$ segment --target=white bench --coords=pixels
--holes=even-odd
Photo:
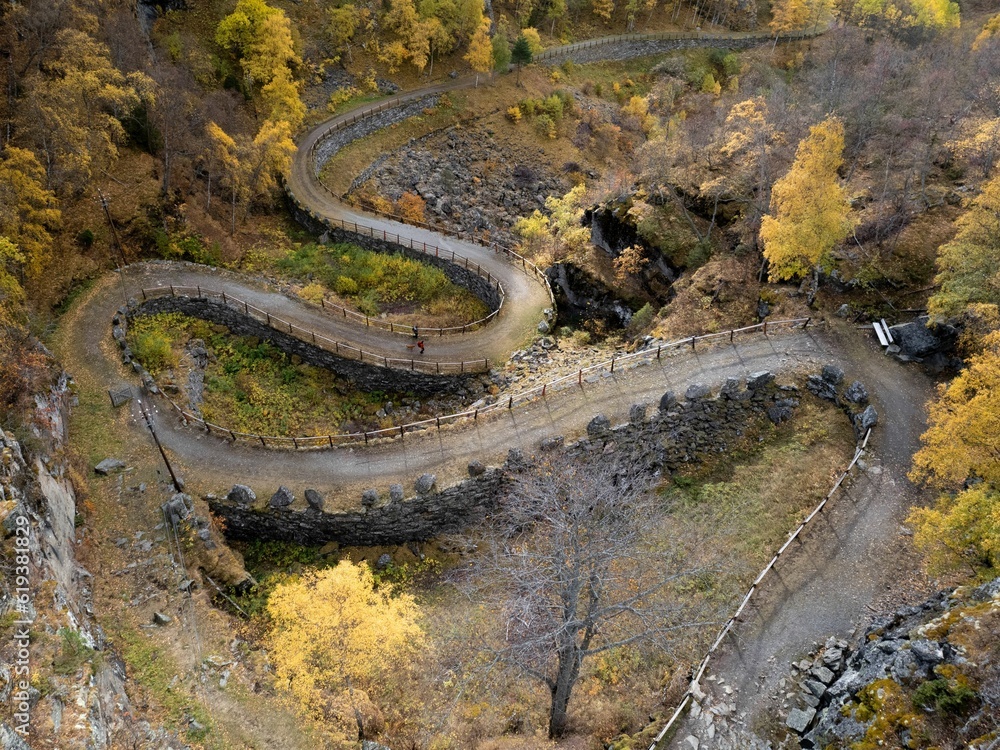
[[[873,328],[880,343],[883,347],[887,347],[894,343],[893,338],[889,330],[888,325],[883,318],[882,320],[873,322]]]

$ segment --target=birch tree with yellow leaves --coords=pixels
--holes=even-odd
[[[932,508],[914,509],[908,520],[915,528],[915,544],[927,553],[930,566],[934,572],[966,566],[974,573],[992,574],[1000,565],[1000,430],[996,429],[1000,421],[1000,331],[984,337],[982,351],[969,359],[967,366],[950,384],[940,386],[938,399],[929,405],[929,427],[921,439],[923,446],[915,455],[911,478],[944,490]]]
[[[278,681],[284,683],[308,713],[320,713],[328,697],[355,690],[378,691],[379,683],[391,677],[394,671],[418,652],[424,643],[424,634],[418,623],[418,608],[412,596],[395,591],[390,584],[380,583],[377,587],[369,567],[343,560],[334,567],[306,573],[277,587],[268,599],[267,612],[270,619],[269,652]]]
[[[7,145],[0,153],[0,231],[17,251],[8,250],[3,259],[4,264],[25,270],[29,279],[35,280],[40,277],[51,257],[52,243],[51,231],[57,229],[61,221],[61,214],[55,194],[45,187],[45,171],[31,151]]]
[[[830,254],[834,246],[851,232],[857,221],[851,217],[846,189],[840,185],[837,172],[842,163],[844,140],[843,125],[837,118],[831,117],[812,127],[808,136],[799,143],[794,161],[788,173],[776,182],[772,188],[770,214],[763,217],[760,233],[764,246],[764,255],[770,264],[769,277],[772,281],[781,281],[803,276],[817,268],[829,268],[831,264]]]

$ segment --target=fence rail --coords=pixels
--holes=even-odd
[[[634,41],[682,41],[686,40],[715,41],[793,41],[810,38],[819,35],[816,31],[793,32],[774,36],[749,33],[714,34],[699,31],[690,32],[635,33],[605,37],[549,49],[535,56],[535,60],[542,61],[565,56],[584,49]],[[333,134],[359,122],[400,106],[471,84],[465,81],[457,84],[446,84],[416,91],[358,109],[335,119],[322,132],[312,131],[313,139],[307,153],[311,165],[307,172],[313,184],[318,186],[337,203],[342,203],[341,199],[319,180],[318,169],[315,160],[317,150],[322,143]],[[381,232],[381,240],[441,257],[441,248],[361,224],[319,215],[307,204],[297,197],[286,182],[286,191],[293,203],[313,220],[329,228],[334,228],[377,239]],[[475,237],[467,238],[461,233],[419,222],[415,222],[370,208],[369,212],[389,219],[431,230],[437,233],[480,244],[500,254],[544,285],[554,310],[555,300],[549,279],[533,263],[510,248],[497,243],[479,243]],[[469,259],[444,249],[445,254],[450,254],[452,262],[465,263],[468,268]]]
[[[394,358],[366,351],[352,344],[333,340],[311,329],[303,328],[229,294],[199,287],[170,286],[141,289],[143,300],[167,296],[219,300],[226,306],[241,312],[245,315],[274,329],[316,346],[341,357],[380,367],[409,370],[435,375],[472,374],[489,370],[489,362],[486,358],[469,361],[451,362],[440,362],[409,358]]]
[[[723,34],[704,32],[665,32],[637,33],[608,36],[548,49],[534,56],[534,61],[543,61],[566,56],[583,50],[627,42],[660,41],[751,41],[767,42],[774,40],[781,42],[799,41],[817,36],[818,32],[804,31],[776,35],[764,35],[752,32],[732,32]]]
[[[838,479],[831,490],[803,521],[790,533],[788,538],[773,556],[754,581],[734,613],[721,629],[712,645],[700,663],[682,699],[665,725],[655,737],[647,750],[658,750],[660,744],[692,701],[696,689],[710,662],[711,658],[720,647],[724,639],[740,621],[741,616],[766,577],[775,567],[781,557],[794,541],[800,541],[800,535],[825,507],[842,485],[865,451],[871,434],[871,427],[866,432],[862,441],[856,446],[854,456],[848,466]]]
[[[368,431],[315,436],[266,436],[238,431],[208,422],[194,414],[183,409],[165,394],[163,396],[186,423],[193,423],[205,429],[208,433],[235,441],[243,441],[269,448],[294,449],[322,449],[345,445],[368,444],[374,440],[404,438],[405,434],[445,426],[467,420],[477,421],[481,417],[509,410],[556,392],[562,391],[596,381],[604,371],[611,373],[661,360],[663,355],[679,349],[696,349],[697,342],[727,337],[733,342],[738,334],[761,333],[766,335],[769,330],[798,328],[805,329],[812,322],[810,317],[763,323],[723,332],[691,337],[645,349],[583,368],[574,373],[486,405],[447,415],[438,416],[394,427]]]

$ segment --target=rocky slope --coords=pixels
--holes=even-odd
[[[92,575],[78,563],[77,497],[71,464],[66,457],[66,413],[72,399],[69,382],[64,375],[46,394],[36,396],[36,410],[21,440],[0,429],[0,508],[2,560],[0,569],[0,700],[12,709],[0,726],[0,748],[17,750],[51,748],[106,748],[133,741],[134,747],[153,748],[182,747],[172,736],[134,718],[125,687],[125,666],[109,647],[92,608]]]

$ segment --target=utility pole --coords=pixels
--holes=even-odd
[[[99,188],[98,190],[98,197],[106,219],[112,234],[112,243],[117,251],[116,265],[118,266],[123,296],[123,301],[127,311],[128,306],[128,298],[125,281],[125,273],[124,269],[127,264],[121,243],[109,209],[109,203],[107,198]]]
[[[146,407],[141,398],[137,402],[146,424],[153,438],[155,444],[166,466],[176,492],[182,492],[184,486],[183,481],[178,478],[169,460],[154,428],[152,420]]]

